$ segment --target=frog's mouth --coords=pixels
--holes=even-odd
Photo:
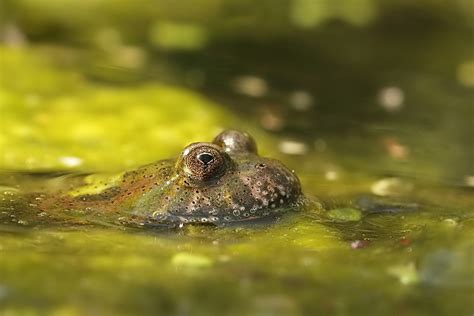
[[[157,214],[149,217],[144,221],[144,226],[166,225],[169,226],[181,226],[189,224],[197,224],[214,225],[218,226],[223,225],[260,220],[266,220],[271,221],[278,218],[282,215],[291,212],[295,212],[301,210],[302,207],[308,203],[304,196],[300,196],[297,200],[282,206],[273,208],[266,208],[251,210],[247,212],[242,212],[238,210],[235,210],[227,212],[219,212],[219,215],[211,215],[212,211],[200,211],[187,215],[163,214]]]

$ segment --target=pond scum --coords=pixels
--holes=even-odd
[[[250,5],[241,0],[189,2],[105,1],[72,1],[66,6],[58,1],[5,1],[0,14],[0,234],[0,315],[461,315],[474,315],[474,208],[472,164],[472,112],[473,62],[469,42],[474,11],[464,1],[408,4],[367,0],[341,5],[328,1],[291,0],[277,6],[272,0]],[[85,213],[60,208],[72,221],[52,221],[27,196],[33,192],[48,194],[61,190],[73,196],[101,192],[117,184],[126,172],[161,159],[176,158],[184,147],[196,141],[209,141],[227,127],[248,131],[256,138],[261,156],[276,158],[298,175],[307,203],[269,221],[231,225],[176,225],[172,227],[128,225],[99,216],[88,222],[79,220]]]

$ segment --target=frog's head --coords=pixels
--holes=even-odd
[[[151,221],[200,222],[220,223],[254,219],[276,214],[296,206],[301,200],[301,185],[295,174],[278,161],[258,156],[256,142],[248,134],[232,130],[226,130],[217,136],[212,143],[201,142],[191,144],[185,148],[174,164],[169,166],[169,171],[165,177],[164,182],[143,195],[136,205],[134,212],[147,216]]]

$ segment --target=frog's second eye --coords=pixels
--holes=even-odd
[[[250,153],[257,154],[257,146],[255,140],[251,136],[246,133],[234,130],[225,130],[215,137],[213,143],[218,145],[223,148],[226,152],[231,153]]]
[[[205,143],[196,143],[188,146],[183,152],[181,157],[178,161],[177,167],[184,172],[185,175],[192,180],[197,181],[207,181],[218,178],[225,172],[229,157],[224,153],[220,147],[213,144]]]

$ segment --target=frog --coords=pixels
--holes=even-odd
[[[245,132],[228,129],[218,134],[211,142],[200,142],[192,143],[185,147],[177,158],[161,160],[126,172],[99,192],[91,193],[78,188],[53,194],[38,194],[33,197],[35,208],[43,217],[60,220],[68,218],[80,223],[97,221],[118,223],[122,225],[156,226],[165,225],[180,226],[194,223],[219,225],[228,223],[245,222],[278,216],[290,210],[295,210],[305,203],[300,181],[296,173],[277,160],[259,155],[256,142],[252,136]]]

